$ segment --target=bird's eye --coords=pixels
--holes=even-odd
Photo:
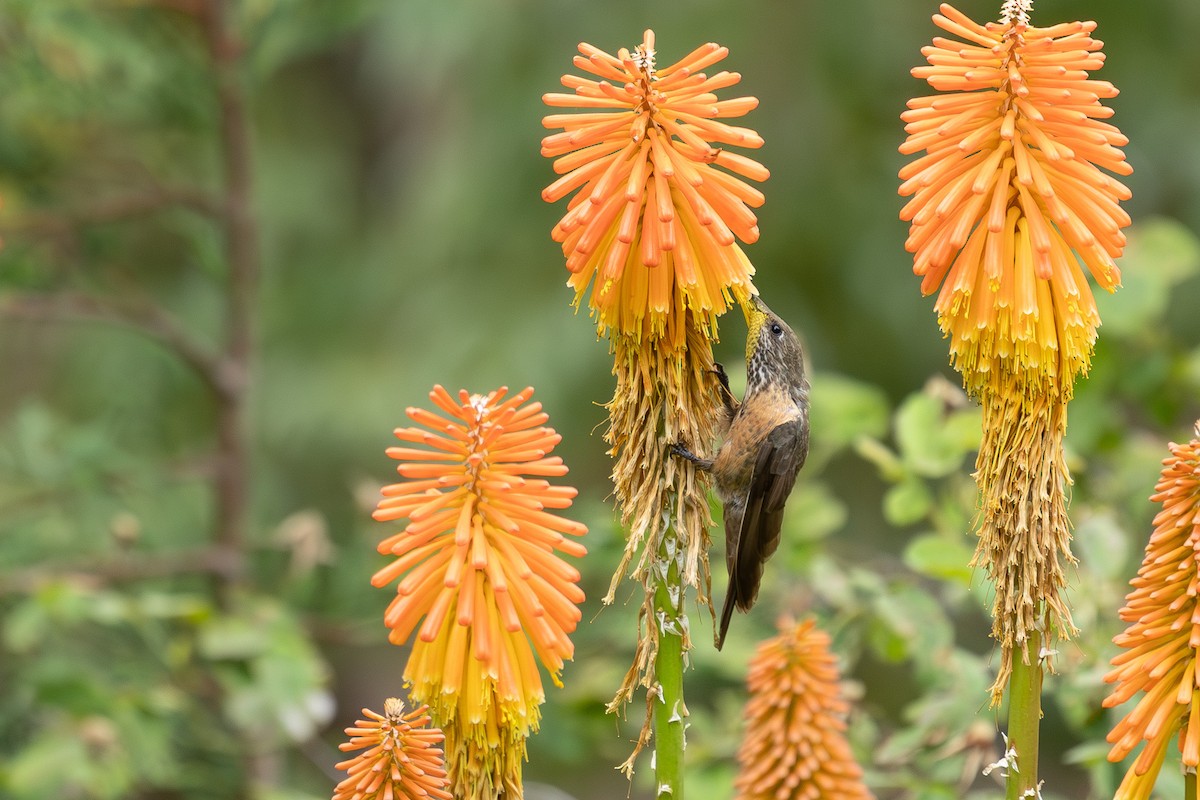
[[[778,337],[783,337],[783,329],[779,323],[772,323],[771,328],[772,334]]]

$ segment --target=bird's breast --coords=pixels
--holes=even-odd
[[[746,491],[762,445],[775,428],[803,416],[803,411],[785,391],[764,391],[745,398],[732,421],[728,434],[714,461],[713,472],[716,491],[723,503],[735,502],[740,494]]]

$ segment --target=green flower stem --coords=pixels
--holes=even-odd
[[[1197,774],[1194,770],[1185,771],[1184,778],[1184,793],[1185,800],[1197,800]]]
[[[1012,670],[1009,681],[1008,748],[1016,753],[1008,771],[1006,800],[1019,800],[1039,797],[1038,773],[1039,730],[1041,715],[1041,695],[1043,669],[1040,657],[1041,635],[1035,631],[1030,633],[1024,653],[1014,652]]]
[[[658,554],[661,571],[654,597],[655,618],[649,623],[657,627],[658,647],[655,659],[655,678],[658,689],[658,697],[654,705],[654,760],[657,782],[656,797],[684,800],[684,761],[686,708],[683,697],[683,670],[684,636],[687,623],[683,608],[684,588],[681,583],[677,557],[679,545],[673,530],[667,530]]]

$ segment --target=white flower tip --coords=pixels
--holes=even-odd
[[[1029,26],[1029,15],[1032,8],[1032,4],[1033,0],[1005,0],[1002,6],[1000,22],[1005,25],[1013,24],[1024,27]]]

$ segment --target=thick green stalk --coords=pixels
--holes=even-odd
[[[684,761],[686,708],[683,697],[683,670],[684,636],[687,623],[683,608],[684,587],[682,586],[678,564],[679,545],[673,530],[667,530],[658,554],[661,570],[654,598],[655,619],[650,623],[658,628],[658,647],[655,659],[655,678],[659,695],[654,705],[654,760],[657,784],[656,797],[684,800]]]
[[[1184,780],[1185,800],[1197,800],[1197,773],[1193,770],[1187,770],[1184,775]]]
[[[1008,748],[1016,754],[1010,763],[1007,781],[1006,800],[1019,800],[1039,797],[1038,759],[1043,669],[1040,657],[1042,636],[1034,630],[1028,637],[1024,652],[1014,652],[1012,670],[1009,681]]]

